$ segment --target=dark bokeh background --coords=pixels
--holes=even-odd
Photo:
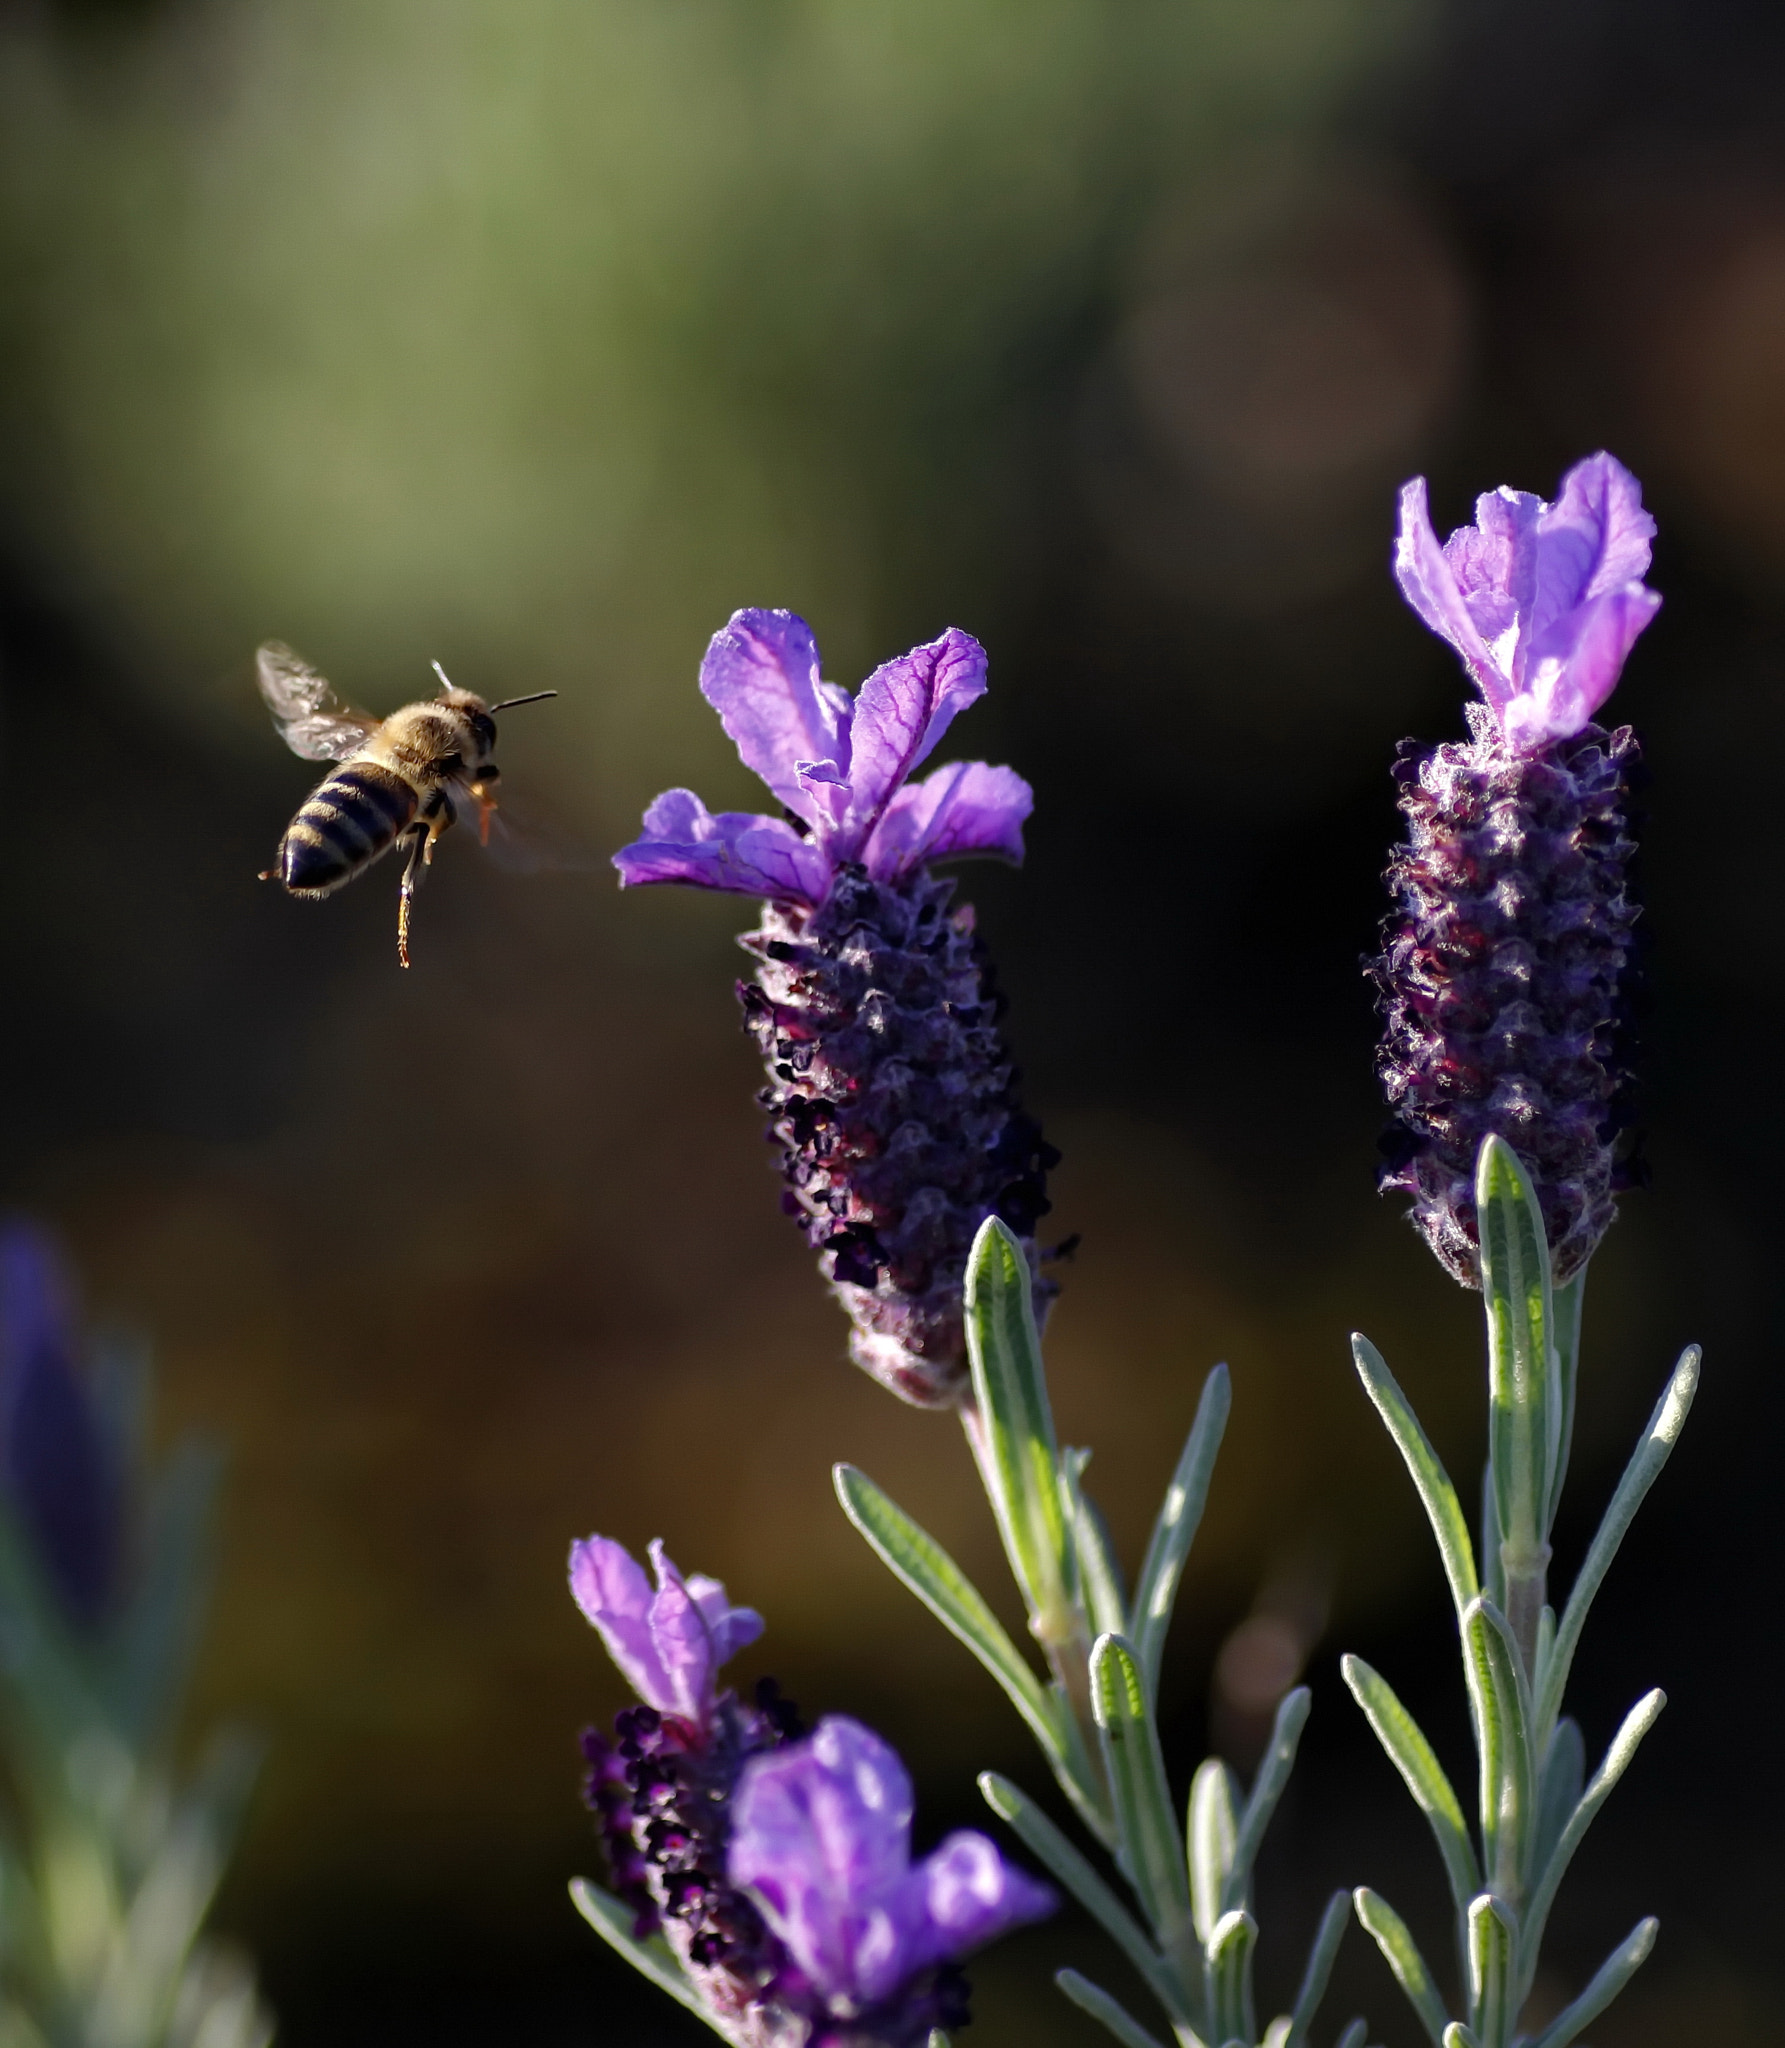
[[[1356,966],[1373,933],[1394,740],[1459,730],[1460,673],[1398,603],[1383,568],[1397,481],[1428,470],[1442,527],[1501,479],[1547,491],[1571,459],[1609,444],[1645,479],[1666,606],[1615,700],[1650,748],[1651,1191],[1634,1198],[1595,1266],[1567,1570],[1678,1346],[1708,1342],[1701,1409],[1603,1601],[1580,1675],[1590,1745],[1651,1682],[1675,1701],[1583,1856],[1553,1934],[1563,1995],[1644,1910],[1664,1915],[1662,1947],[1599,2043],[1762,2042],[1781,1985],[1776,1535],[1779,801],[1771,747],[1785,698],[1785,18],[1760,0],[1245,0],[858,5],[849,0],[237,0],[15,5],[0,8],[0,900],[7,974],[0,1193],[68,1231],[97,1311],[155,1332],[170,1424],[200,1420],[234,1442],[227,1555],[201,1706],[258,1720],[274,1755],[224,1917],[259,1949],[289,2048],[684,2040],[571,1917],[562,1883],[596,1860],[576,1799],[575,1730],[619,1703],[616,1682],[561,1590],[570,1534],[661,1535],[770,1617],[745,1675],[772,1668],[804,1706],[864,1714],[913,1760],[927,1834],[975,1818],[974,1768],[1037,1774],[998,1696],[849,1536],[828,1493],[832,1459],[858,1460],[993,1585],[997,1557],[957,1432],[896,1406],[843,1363],[842,1327],[778,1212],[729,991],[741,906],[658,893],[622,902],[598,873],[514,879],[449,843],[419,911],[415,971],[396,972],[386,874],[316,911],[254,882],[306,779],[258,714],[248,653],[280,634],[377,707],[417,693],[436,654],[471,688],[565,692],[504,730],[507,782],[603,853],[668,782],[751,800],[693,680],[705,638],[738,603],[790,604],[812,617],[838,680],[955,621],[990,645],[993,692],[955,737],[1037,785],[1029,868],[967,877],[1001,964],[1031,1101],[1063,1148],[1056,1220],[1085,1236],[1050,1336],[1057,1404],[1132,1557],[1209,1363],[1232,1360],[1237,1407],[1166,1685],[1172,1754],[1186,1776],[1210,1731],[1244,1754],[1243,1657],[1215,1653],[1248,1614],[1318,1640],[1307,1760],[1264,1875],[1264,1976],[1280,1997],[1326,1887],[1370,1880],[1437,1937],[1439,1876],[1420,1827],[1335,1678],[1341,1646],[1382,1665],[1457,1763],[1465,1734],[1438,1579],[1411,1496],[1348,1371],[1345,1331],[1374,1334],[1461,1472],[1481,1455],[1475,1313],[1372,1190],[1372,1012]],[[981,2047],[1086,2039],[1041,1966],[1105,1959],[1083,1927],[1057,1922],[980,1967]],[[1353,1937],[1342,1992],[1392,2047],[1415,2036],[1383,1969]]]

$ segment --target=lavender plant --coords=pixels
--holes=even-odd
[[[12,1799],[0,1823],[0,2042],[7,2048],[265,2048],[274,2030],[246,1957],[203,1931],[254,1768],[253,1746],[228,1730],[212,1737],[191,1780],[177,1776],[170,1753],[180,1695],[200,1630],[208,1570],[207,1526],[218,1468],[214,1454],[188,1441],[157,1471],[147,1455],[147,1368],[121,1345],[96,1345],[85,1362],[67,1280],[52,1242],[28,1223],[0,1226],[0,1750]]]
[[[699,1575],[684,1579],[658,1543],[651,1548],[656,1588],[621,1545],[597,1535],[571,1547],[571,1591],[642,1703],[619,1713],[612,1738],[588,1732],[588,1800],[601,1819],[614,1891],[577,1880],[572,1894],[585,1919],[622,1955],[738,2048],[917,2048],[967,2018],[967,1988],[958,1958],[1009,1928],[1054,1910],[1053,1893],[1004,1861],[984,1835],[958,1831],[918,1864],[911,1861],[912,1787],[897,1754],[867,1728],[845,1716],[826,1716],[809,1737],[770,1681],[759,1686],[754,1706],[715,1686],[719,1666],[763,1631],[756,1612],[731,1606],[721,1583]]]
[[[1360,1335],[1355,1363],[1426,1505],[1456,1608],[1480,1776],[1476,1835],[1430,1744],[1378,1673],[1348,1657],[1344,1677],[1433,1830],[1455,1904],[1461,2016],[1454,2018],[1403,1920],[1368,1887],[1328,1901],[1293,2007],[1259,2032],[1253,1980],[1255,1861],[1307,1721],[1308,1691],[1290,1691],[1250,1789],[1217,1757],[1198,1768],[1180,1824],[1154,1715],[1163,1645],[1229,1411],[1226,1368],[1211,1373],[1131,1594],[1084,1480],[1090,1452],[1057,1445],[1039,1337],[1053,1289],[1032,1270],[1051,1152],[1019,1107],[983,952],[930,865],[963,852],[1018,858],[1031,795],[1012,771],[971,762],[905,783],[984,680],[979,646],[956,631],[878,670],[855,700],[820,680],[811,632],[789,613],[740,612],[711,644],[701,686],[786,814],[709,814],[689,791],[660,796],[617,864],[624,882],[683,882],[766,898],[744,1010],[771,1072],[765,1094],[794,1213],[852,1319],[855,1359],[905,1400],[959,1410],[1046,1676],[1040,1676],[954,1561],[859,1470],[835,1469],[843,1510],[880,1557],[1001,1685],[1132,1904],[1034,1800],[995,1773],[980,1779],[987,1803],[1120,1948],[1180,2048],[1306,2048],[1351,1911],[1379,1946],[1436,2048],[1569,2048],[1653,1946],[1645,1919],[1565,2011],[1521,2032],[1549,1912],[1576,1847],[1663,1704],[1657,1691],[1633,1708],[1592,1779],[1563,1695],[1589,1609],[1633,1514],[1675,1442],[1697,1382],[1697,1349],[1681,1359],[1558,1616],[1548,1601],[1549,1549],[1572,1441],[1585,1268],[1636,1171],[1630,1124],[1630,732],[1592,722],[1660,600],[1642,583],[1654,530],[1631,475],[1604,453],[1570,471],[1554,504],[1502,489],[1440,548],[1419,478],[1404,488],[1395,571],[1418,614],[1456,647],[1481,691],[1465,744],[1402,747],[1395,774],[1409,835],[1388,869],[1396,907],[1370,964],[1386,1022],[1379,1067],[1395,1118],[1381,1174],[1452,1276],[1483,1294],[1488,1336],[1489,1440],[1478,1556],[1456,1493],[1387,1366]],[[588,1749],[619,1898],[581,1887],[578,1902],[609,1940],[736,2042],[908,2043],[961,2020],[943,1958],[1041,1908],[1037,1891],[973,1836],[908,1871],[908,1788],[894,1758],[856,1724],[828,1720],[808,1743],[772,1689],[751,1708],[712,1690],[712,1671],[761,1624],[655,1552],[657,1592],[619,1548],[592,1538],[572,1559],[577,1596],[644,1701]],[[1063,1969],[1059,1988],[1128,2048],[1160,2045],[1109,1990]],[[940,1905],[957,1865],[984,1918]],[[1345,2026],[1338,2048],[1362,2048],[1363,2020]],[[860,1802],[898,1823],[877,1836]]]
[[[1521,2032],[1550,1910],[1576,1848],[1665,1702],[1654,1690],[1631,1710],[1589,1782],[1581,1729],[1561,1708],[1588,1612],[1633,1515],[1676,1442],[1698,1382],[1698,1349],[1683,1354],[1613,1497],[1559,1616],[1549,1602],[1550,1539],[1566,1475],[1575,1409],[1585,1271],[1627,1172],[1628,1075],[1624,1063],[1632,906],[1624,882],[1631,847],[1623,807],[1635,740],[1592,723],[1660,600],[1642,584],[1654,531],[1633,476],[1603,453],[1570,470],[1554,505],[1506,488],[1479,499],[1476,522],[1437,545],[1421,479],[1404,488],[1395,572],[1414,610],[1457,649],[1486,701],[1470,708],[1471,743],[1426,751],[1404,744],[1396,774],[1410,837],[1388,869],[1396,906],[1373,964],[1386,1022],[1380,1067],[1401,1127],[1388,1144],[1384,1184],[1413,1197],[1413,1219],[1452,1276],[1482,1292],[1487,1329],[1489,1424],[1478,1555],[1456,1492],[1400,1389],[1368,1339],[1353,1338],[1357,1369],[1420,1491],[1455,1605],[1478,1764],[1477,1832],[1429,1743],[1382,1677],[1356,1657],[1344,1660],[1345,1679],[1434,1833],[1454,1904],[1462,2016],[1453,2018],[1405,1923],[1375,1891],[1358,1889],[1354,1903],[1430,2037],[1440,2048],[1567,2048],[1615,1997],[1653,1947],[1658,1923],[1645,1918],[1560,2014]]]

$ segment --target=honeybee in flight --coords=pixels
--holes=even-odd
[[[477,807],[480,839],[487,846],[497,784],[495,712],[556,696],[550,689],[488,705],[477,695],[454,687],[436,661],[442,689],[436,698],[407,705],[383,720],[340,703],[327,681],[281,643],[267,643],[257,653],[258,686],[287,744],[301,759],[339,762],[306,799],[280,841],[275,864],[260,879],[277,879],[293,896],[322,897],[343,886],[401,842],[409,844],[399,891],[398,950],[401,966],[409,967],[408,934],[412,898],[422,873],[431,863],[434,844],[464,810]]]

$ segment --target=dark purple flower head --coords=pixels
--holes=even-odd
[[[1383,925],[1383,951],[1369,963],[1386,1023],[1377,1065],[1398,1124],[1385,1140],[1382,1186],[1411,1196],[1414,1221],[1455,1278],[1479,1284],[1473,1170],[1482,1139],[1501,1136],[1533,1172],[1559,1282],[1580,1271],[1615,1216],[1614,1194],[1638,1177],[1630,1126],[1631,933],[1638,913],[1629,891],[1628,796],[1640,755],[1629,728],[1609,732],[1591,721],[1661,599],[1642,585],[1655,529],[1633,476],[1603,453],[1571,469],[1554,506],[1508,488],[1478,499],[1477,522],[1437,547],[1420,478],[1403,487],[1395,572],[1413,608],[1460,651],[1487,704],[1467,707],[1471,740],[1434,747],[1403,741],[1394,773],[1409,835],[1387,870],[1396,908]]]
[[[1057,1156],[1019,1104],[1016,1075],[998,1027],[1001,1004],[969,906],[951,907],[952,884],[929,873],[931,864],[970,853],[1020,860],[1032,792],[1010,768],[960,762],[909,783],[957,714],[984,693],[985,657],[977,642],[955,629],[874,671],[856,697],[820,679],[817,648],[806,622],[785,611],[740,611],[710,643],[700,682],[744,759],[786,807],[786,816],[709,812],[689,790],[667,791],[645,813],[645,836],[614,857],[624,884],[679,882],[766,897],[761,927],[741,941],[759,962],[754,983],[740,987],[747,1025],[768,1067],[769,1136],[781,1149],[785,1207],[800,1223],[852,1321],[854,1360],[905,1400],[932,1407],[958,1402],[968,1383],[961,1300],[966,1253],[986,1216],[996,1214],[1026,1242],[1048,1207],[1045,1174]],[[1038,1313],[1056,1290],[1045,1280],[1035,1288]]]
[[[104,1619],[116,1596],[122,1561],[124,1497],[117,1453],[102,1427],[75,1358],[77,1335],[71,1289],[56,1247],[48,1235],[27,1222],[0,1223],[0,1487],[29,1540],[35,1557],[69,1619],[91,1629]]]
[[[762,1634],[762,1618],[751,1609],[730,1606],[722,1583],[699,1574],[685,1580],[657,1540],[648,1552],[658,1581],[654,1591],[641,1567],[617,1541],[596,1535],[571,1545],[569,1573],[571,1590],[586,1619],[599,1631],[612,1659],[640,1699],[660,1713],[677,1715],[701,1727],[711,1718],[716,1696],[714,1681],[719,1666]]]
[[[911,1861],[912,1792],[907,1772],[892,1749],[861,1724],[830,1715],[809,1739],[747,1762],[734,1797],[729,1873],[733,1884],[749,1889],[791,1960],[781,1993],[835,2023],[829,2038],[895,2043],[924,2040],[935,2015],[925,2003],[931,1973],[1014,1926],[1045,1916],[1058,1904],[1052,1891],[1004,1862],[992,1842],[975,1832],[957,1832],[918,1864]]]
[[[1639,482],[1608,453],[1600,452],[1571,468],[1553,505],[1507,486],[1478,498],[1476,524],[1456,530],[1440,548],[1430,519],[1423,476],[1402,487],[1394,566],[1398,583],[1414,611],[1459,652],[1509,746],[1525,753],[1580,733],[1611,692],[1634,642],[1657,612],[1662,599],[1640,581],[1650,564],[1655,521],[1642,507]]]
[[[744,760],[796,819],[745,813],[710,814],[692,791],[668,790],[644,813],[645,836],[614,856],[623,885],[676,882],[816,907],[841,867],[859,863],[874,880],[892,882],[924,863],[975,852],[1022,860],[1021,828],[1032,807],[1032,792],[1012,770],[979,762],[954,764],[911,786],[907,779],[935,749],[955,716],[985,692],[985,656],[978,642],[956,628],[875,670],[856,697],[820,679],[818,650],[807,622],[787,611],[740,610],[714,638],[702,663],[700,686]]]

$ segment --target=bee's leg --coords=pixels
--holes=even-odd
[[[422,868],[426,863],[426,851],[432,844],[432,834],[423,830],[414,830],[411,835],[410,852],[404,868],[400,886],[398,928],[398,948],[400,964],[405,969],[409,968],[408,933],[412,901]]]
[[[468,785],[468,792],[479,805],[478,829],[480,845],[485,847],[489,845],[490,817],[499,808],[491,787],[500,772],[491,767],[479,780]]]
[[[423,866],[431,866],[434,843],[454,821],[454,814],[444,793],[437,793],[421,814],[421,821],[425,828],[421,857]]]

